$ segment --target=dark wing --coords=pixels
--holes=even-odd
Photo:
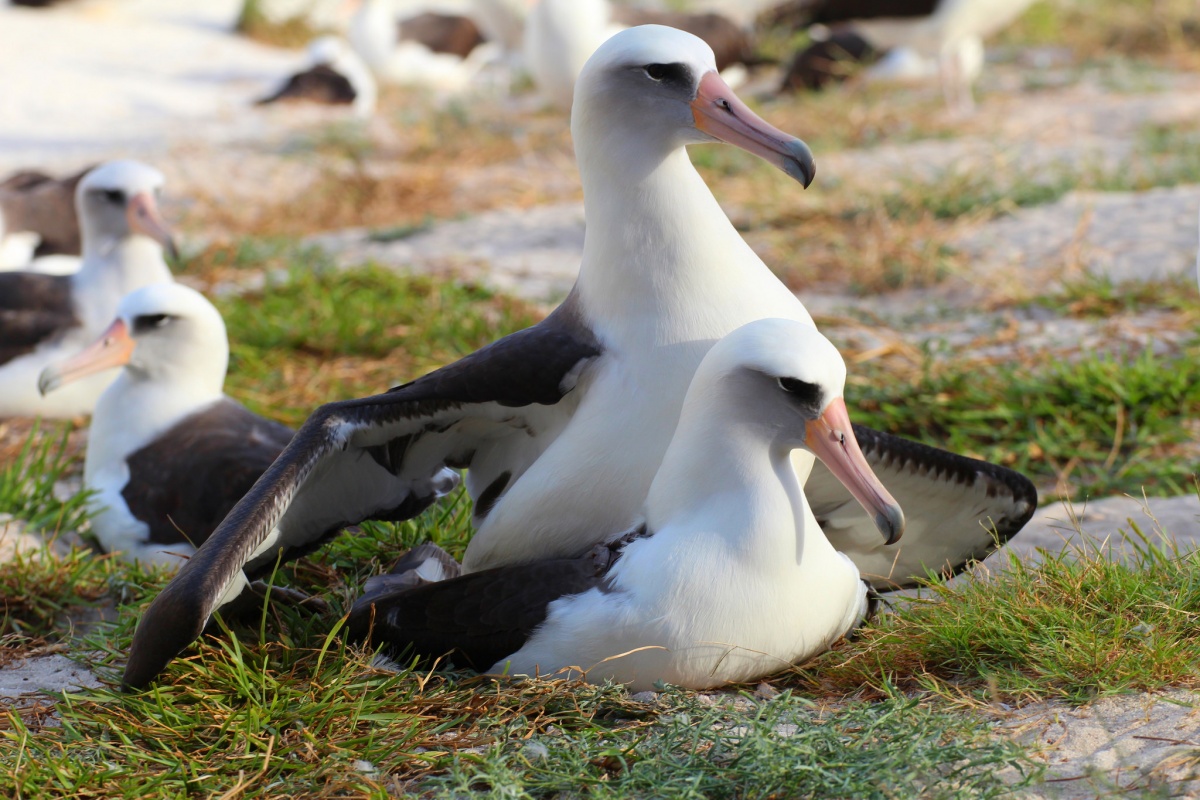
[[[818,23],[827,24],[871,19],[924,17],[933,14],[941,0],[787,0],[760,14],[755,23],[760,29],[779,27],[796,30]]]
[[[579,322],[572,297],[540,324],[506,337],[444,368],[379,396],[328,404],[312,414],[282,453],[145,612],[136,632],[123,682],[142,687],[201,632],[213,612],[243,589],[247,575],[269,568],[280,554],[286,559],[311,549],[345,526],[366,519],[403,520],[416,515],[452,486],[456,477],[445,466],[469,467],[478,450],[489,448],[493,455],[508,442],[516,442],[529,459],[529,440],[571,411],[556,405],[572,391],[583,367],[602,352],[599,345]],[[507,467],[517,475],[529,464],[512,463]]]
[[[413,587],[401,575],[376,577],[348,615],[347,632],[354,641],[369,641],[373,647],[384,646],[398,657],[408,652],[428,659],[449,655],[456,665],[483,671],[520,649],[546,617],[550,603],[559,598],[583,592],[601,585],[607,567],[589,555],[580,558],[548,560],[510,567],[501,567]],[[388,578],[398,578],[395,590]]]
[[[631,27],[648,24],[658,24],[683,30],[703,40],[713,49],[718,70],[722,71],[731,65],[740,63],[752,66],[764,62],[754,56],[749,38],[743,29],[727,17],[714,13],[687,13],[644,9],[620,6],[613,8],[613,18],[615,22]]]
[[[0,182],[0,190],[22,191],[54,180],[51,175],[37,170],[20,170],[9,175]]]
[[[320,64],[302,72],[293,75],[273,94],[255,101],[257,106],[285,100],[302,100],[331,105],[353,103],[357,94],[349,79],[325,64]]]
[[[0,183],[0,211],[3,215],[6,230],[10,232],[29,231],[37,234],[41,240],[34,252],[35,257],[60,254],[78,256],[81,252],[81,236],[74,199],[77,184],[93,168],[89,167],[63,179],[55,179],[41,172],[25,171],[14,173]]]
[[[879,54],[865,39],[852,31],[835,31],[828,39],[814,42],[798,53],[790,63],[779,91],[820,90],[830,83],[844,81],[862,67],[878,60]]]
[[[876,527],[859,504],[819,460],[804,488],[812,510],[832,544],[854,561],[865,579],[880,591],[912,587],[931,572],[949,576],[980,560],[1021,530],[1037,509],[1037,491],[1031,482],[1019,473],[990,463],[958,455],[855,424],[855,434],[869,465],[905,511],[906,529],[899,543],[886,547]]]
[[[478,45],[483,43],[485,39],[475,22],[466,16],[426,12],[404,20],[399,23],[399,41],[416,41],[435,53],[448,53],[465,59]]]
[[[293,431],[285,426],[255,415],[233,400],[224,399],[183,419],[164,434],[127,458],[130,479],[121,493],[131,513],[150,527],[149,543],[168,544],[186,541],[197,547],[205,541],[225,516],[271,464],[291,439]]]
[[[46,275],[22,272],[0,272],[0,365],[33,351],[40,344],[50,340],[79,324],[72,299],[72,281],[70,276]]]

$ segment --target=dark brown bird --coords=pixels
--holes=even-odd
[[[630,27],[649,24],[663,25],[686,31],[702,39],[713,49],[718,70],[722,71],[733,64],[742,64],[746,66],[754,66],[766,62],[754,54],[750,38],[744,30],[728,18],[715,13],[689,13],[652,11],[625,7],[614,7],[613,12],[613,22]]]
[[[81,235],[75,204],[76,187],[85,174],[93,169],[93,164],[76,173],[60,179],[39,171],[28,170],[14,173],[0,183],[0,229],[5,233],[33,232],[40,239],[33,256],[57,255],[81,255]]]
[[[475,48],[486,40],[476,24],[466,16],[432,13],[424,13],[398,22],[398,41],[416,41],[434,52],[452,54],[465,59]]]
[[[779,91],[822,90],[827,84],[844,81],[862,67],[878,61],[880,55],[865,39],[852,31],[836,31],[827,39],[814,42],[796,54],[786,72]]]

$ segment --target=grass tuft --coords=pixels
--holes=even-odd
[[[25,522],[32,530],[76,530],[87,518],[87,493],[80,492],[65,500],[59,500],[54,491],[56,484],[63,480],[73,467],[73,458],[67,444],[73,428],[69,424],[61,427],[61,433],[57,437],[49,432],[43,433],[40,426],[35,423],[12,464],[0,471],[0,514],[8,514]]]
[[[1059,698],[1080,704],[1102,694],[1200,685],[1196,664],[1200,662],[1200,553],[1182,554],[1150,545],[1135,527],[1112,547],[1124,547],[1132,556],[1124,562],[1110,558],[1101,544],[1042,555],[1040,563],[1027,563],[1011,553],[998,572],[952,586],[930,584],[925,597],[902,603],[855,639],[816,659],[801,672],[805,687],[858,694],[866,686],[877,690],[934,688],[951,695],[972,689],[987,699]]]
[[[1195,473],[1195,462],[1183,456],[1192,441],[1192,433],[1178,421],[1200,416],[1200,388],[1189,366],[1200,353],[1200,343],[1194,343],[1178,356],[1161,356],[1148,349],[1139,354],[1106,355],[1084,354],[1069,362],[1050,356],[1028,363],[981,364],[972,360],[937,361],[929,354],[911,381],[875,379],[870,365],[864,365],[846,392],[858,421],[890,432],[922,440],[947,449],[1004,464],[1042,482],[1056,481],[1060,492],[1074,499],[1117,492],[1162,494],[1186,492]]]

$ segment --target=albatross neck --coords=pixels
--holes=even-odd
[[[780,429],[747,418],[745,401],[720,397],[722,387],[713,387],[707,392],[690,392],[680,423],[652,484],[646,502],[647,524],[656,531],[671,527],[725,540],[727,550],[741,553],[746,561],[773,561],[781,558],[795,564],[801,557],[834,550],[821,535],[801,487],[815,459],[808,451],[796,453]],[[819,535],[805,536],[810,529]]]
[[[581,300],[592,318],[634,328],[636,321],[656,320],[661,338],[704,338],[723,335],[729,328],[766,314],[812,321],[800,303],[769,270],[738,234],[689,160],[684,146],[654,146],[653,137],[601,135],[590,129],[576,139],[587,222],[583,257],[577,287]]]

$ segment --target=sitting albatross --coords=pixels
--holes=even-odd
[[[584,190],[587,231],[578,281],[567,299],[546,319],[386,394],[324,405],[312,414],[273,465],[149,607],[138,625],[123,681],[142,687],[199,634],[217,609],[283,555],[291,558],[360,519],[402,519],[432,502],[450,467],[465,468],[477,532],[463,559],[466,572],[557,557],[579,557],[607,535],[633,527],[678,421],[685,393],[702,358],[716,341],[747,322],[773,316],[812,325],[810,314],[740,237],[687,157],[686,144],[721,140],[755,153],[807,186],[815,171],[807,145],[760,120],[718,77],[711,49],[695,36],[657,25],[619,32],[598,49],[580,74],[571,124]],[[907,539],[891,546],[881,541],[874,522],[827,470],[815,469],[806,487],[810,506],[836,548],[846,553],[874,585],[894,589],[936,570],[956,571],[1020,530],[1036,507],[1036,493],[1028,480],[1008,470],[856,426],[855,431],[867,459],[908,515]]]
[[[662,681],[696,689],[757,679],[821,652],[864,619],[868,606],[867,588],[852,561],[834,549],[820,530],[799,483],[819,457],[876,520],[883,542],[895,543],[904,528],[902,512],[870,469],[855,440],[842,394],[846,367],[834,346],[811,325],[791,320],[762,319],[738,328],[714,345],[703,358],[687,392],[678,426],[648,492],[643,521],[633,532],[619,533],[580,557],[501,567],[409,588],[406,574],[373,577],[347,620],[351,636],[431,658],[450,653],[457,663],[484,671],[523,675],[572,675],[578,667],[589,682],[618,681],[643,691]]]
[[[39,389],[45,394],[103,369],[125,367],[97,401],[90,426],[83,484],[96,493],[88,503],[93,512],[92,529],[106,552],[118,552],[124,559],[177,566],[199,546],[289,442],[293,432],[285,426],[255,415],[222,393],[230,351],[221,313],[198,292],[179,283],[169,282],[144,286],[121,299],[114,321],[92,345],[72,357],[47,367],[40,376]]]
[[[78,272],[65,276],[25,272],[0,272],[0,416],[26,416],[67,417],[91,412],[99,396],[116,375],[112,370],[94,374],[45,398],[38,393],[38,377],[44,367],[73,353],[91,342],[111,321],[122,296],[144,285],[173,280],[163,255],[164,247],[173,252],[174,246],[158,210],[156,197],[164,179],[159,171],[136,161],[111,161],[89,172],[77,185],[75,202],[81,225],[83,256]]]

